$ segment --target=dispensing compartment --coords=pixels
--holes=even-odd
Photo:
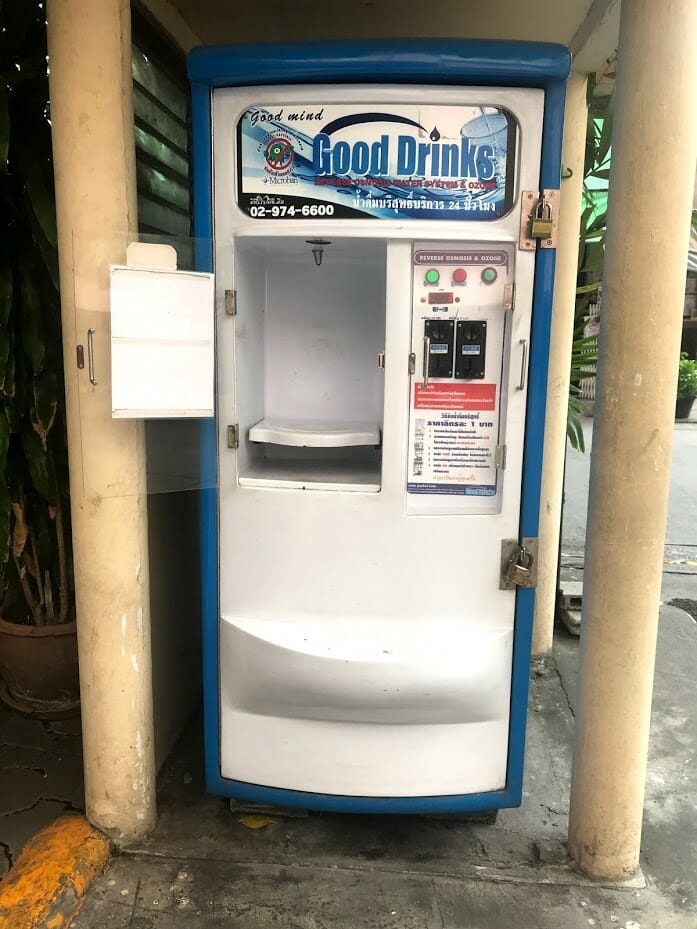
[[[376,492],[380,490],[384,376],[377,360],[384,348],[386,247],[384,241],[327,237],[309,241],[304,237],[237,238],[235,249],[235,281],[237,293],[237,317],[235,323],[235,408],[239,424],[238,477],[239,485]]]

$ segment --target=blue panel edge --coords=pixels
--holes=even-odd
[[[213,271],[211,120],[211,87],[233,84],[294,83],[305,81],[367,80],[448,83],[488,83],[500,85],[545,87],[540,188],[559,188],[566,79],[570,69],[570,54],[563,46],[540,43],[441,41],[416,42],[334,43],[197,48],[189,55],[189,72],[192,79],[196,259],[198,270]],[[201,500],[205,760],[207,788],[213,793],[248,801],[325,811],[371,813],[481,812],[520,805],[522,794],[530,662],[535,597],[532,589],[518,589],[516,599],[507,781],[505,790],[458,796],[387,798],[333,796],[266,787],[224,779],[220,773],[220,734],[218,645],[218,533],[216,420],[205,420],[201,430],[202,495]],[[538,529],[552,299],[556,252],[538,249],[535,271],[520,530],[521,537],[536,536]],[[307,59],[291,71],[287,56],[301,58],[306,53]],[[342,58],[326,56],[353,49],[354,54]]]
[[[218,704],[219,682],[218,659],[218,552],[216,415],[213,419],[200,420],[201,497],[200,505],[202,604],[203,687],[204,709],[204,751],[206,772],[219,771],[219,709]],[[194,163],[193,181],[195,209],[194,214],[194,246],[197,271],[213,272],[212,176],[211,123],[211,91],[207,85],[194,83],[192,87],[192,128]]]
[[[548,366],[556,249],[542,249],[538,246],[535,268],[525,438],[523,457],[523,474],[520,523],[520,538],[538,536],[548,373]],[[518,588],[516,595],[516,604],[508,768],[509,785],[515,778],[522,796],[530,668],[535,601],[535,589]],[[548,85],[545,95],[540,176],[540,189],[559,189],[560,183],[566,80],[557,80]]]
[[[412,40],[377,40],[235,45],[196,48],[188,54],[189,79],[216,87],[229,86],[315,82],[338,83],[348,81],[384,83],[392,81],[401,82],[445,84],[488,83],[504,86],[526,86],[545,87],[548,83],[566,78],[570,70],[570,53],[566,47],[554,43],[453,39],[416,39]]]
[[[494,791],[480,794],[427,797],[359,797],[321,794],[283,789],[271,788],[222,778],[219,773],[207,769],[206,776],[206,788],[212,793],[245,802],[318,811],[343,813],[374,814],[484,813],[503,808],[519,806],[520,798],[513,790]]]

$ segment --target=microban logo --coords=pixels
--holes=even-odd
[[[294,149],[290,140],[282,136],[274,136],[267,141],[264,150],[265,169],[271,174],[277,176],[281,174],[287,173],[291,170],[294,158]]]

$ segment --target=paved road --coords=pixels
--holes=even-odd
[[[697,600],[697,568],[685,562],[697,562],[697,423],[677,423],[675,427],[666,544],[663,598],[684,597]],[[587,451],[584,455],[569,448],[567,458],[562,539],[562,564],[582,565],[586,531],[586,522],[593,421],[588,419],[584,421],[584,433]]]

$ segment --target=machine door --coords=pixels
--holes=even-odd
[[[501,511],[508,385],[508,367],[515,252],[510,244],[472,241],[438,242],[414,244],[412,263],[412,349],[414,373],[411,379],[407,488],[408,513],[493,514]]]
[[[535,254],[518,250],[521,192],[538,187],[544,93],[534,88],[296,87],[221,88],[213,93],[217,303],[229,288],[237,294],[235,315],[218,316],[216,366],[218,461],[218,687],[220,775],[231,793],[241,781],[263,801],[267,788],[355,798],[450,798],[504,790],[508,781],[516,593],[499,588],[501,541],[518,535],[526,406],[526,382]]]

